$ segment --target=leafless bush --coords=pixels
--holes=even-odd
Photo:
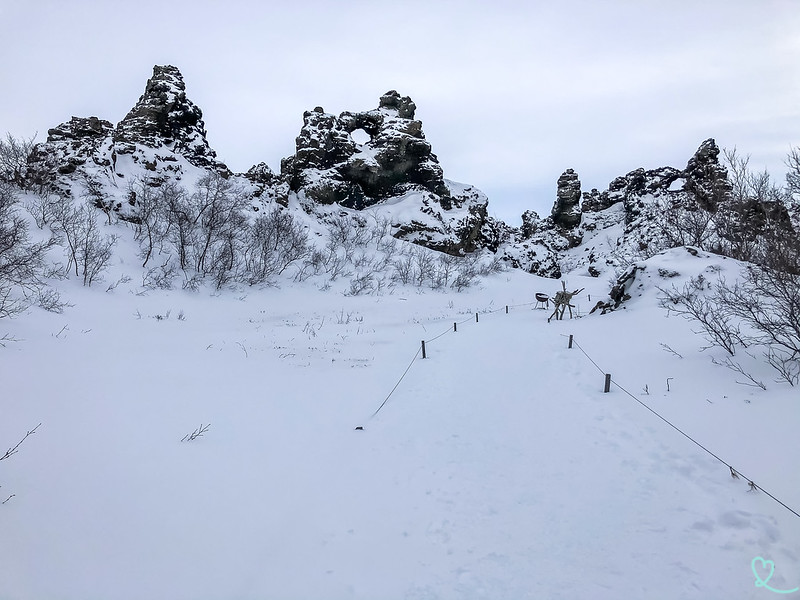
[[[128,202],[136,207],[136,218],[134,222],[134,238],[140,245],[140,256],[143,260],[142,266],[146,267],[155,250],[162,249],[167,238],[170,222],[169,207],[177,208],[177,204],[171,201],[185,193],[172,181],[164,183],[157,187],[153,186],[151,181],[144,179],[136,179],[128,185]]]
[[[392,265],[394,270],[393,275],[393,279],[398,282],[405,285],[409,284],[414,278],[414,257],[410,254],[406,254],[392,261]]]
[[[798,382],[796,374],[800,369],[800,272],[754,265],[747,268],[743,279],[732,285],[721,283],[717,286],[715,301],[727,312],[745,323],[751,332],[748,337],[749,343],[766,348],[766,360],[788,382],[793,385]]]
[[[411,255],[413,259],[413,264],[414,282],[417,287],[423,287],[427,281],[434,282],[435,280],[436,261],[433,252],[424,247],[414,246],[411,251]]]
[[[142,286],[147,289],[160,289],[167,290],[172,289],[174,281],[178,274],[179,270],[172,257],[168,256],[164,261],[157,265],[146,269],[143,275],[142,282]]]
[[[107,218],[107,224],[112,224],[112,218],[116,213],[115,199],[107,195],[100,180],[89,174],[83,173],[80,182],[82,190],[81,197],[90,205],[103,211]]]
[[[373,291],[375,287],[375,279],[372,273],[365,273],[367,274],[357,276],[351,280],[349,289],[345,294],[349,296],[356,296]]]
[[[114,290],[121,284],[127,283],[131,281],[131,277],[124,275],[116,281],[109,284],[106,289],[107,293]]]
[[[370,229],[370,241],[376,244],[379,244],[385,240],[393,240],[390,234],[391,232],[391,221],[387,216],[383,216],[376,213],[371,213],[370,215],[372,222]]]
[[[331,281],[335,281],[340,276],[346,276],[350,274],[350,265],[347,256],[339,251],[335,240],[329,239],[326,245],[323,255],[323,261],[324,269]]]
[[[778,371],[780,377],[792,385],[796,385],[800,377],[800,273],[788,262],[782,268],[754,265],[746,268],[741,279],[731,284],[721,280],[712,287],[699,277],[692,280],[681,289],[662,290],[661,306],[700,323],[703,334],[709,342],[725,349],[729,354],[734,355],[736,346],[758,346],[765,349],[764,355],[769,365]]]
[[[707,295],[709,286],[703,275],[692,279],[679,290],[674,285],[671,289],[660,288],[660,306],[670,313],[678,314],[688,319],[696,321],[701,325],[702,329],[701,333],[710,344],[724,348],[730,355],[734,355],[737,345],[747,346],[744,342],[737,322],[731,318],[730,312],[718,304],[712,296]]]
[[[717,365],[726,367],[731,370],[744,376],[750,383],[737,381],[738,384],[761,388],[762,390],[766,390],[766,387],[764,383],[755,379],[752,375],[745,371],[743,367],[740,364],[733,361],[727,356],[724,361],[718,361],[712,357],[712,362]]]
[[[189,198],[188,204],[192,223],[196,229],[192,240],[196,271],[205,275],[213,273],[218,284],[223,277],[223,273],[233,271],[240,253],[241,235],[246,226],[243,210],[246,206],[246,196],[227,179],[216,173],[209,173],[200,179],[193,194]]]
[[[774,182],[767,171],[754,172],[749,169],[749,157],[741,157],[734,148],[723,152],[728,171],[731,188],[730,194],[720,204],[714,215],[715,241],[707,249],[741,260],[760,263],[769,258],[771,239],[787,235],[794,236],[787,209],[787,202],[791,200],[791,189],[781,187]],[[790,179],[791,172],[786,179]]]
[[[786,185],[789,196],[796,202],[800,202],[800,147],[792,147],[785,162],[788,169],[786,176]]]
[[[714,233],[714,213],[694,203],[688,205],[670,198],[657,200],[657,210],[659,214],[658,222],[663,238],[663,247],[691,246],[706,248]],[[654,254],[662,249],[659,244],[654,244],[654,248],[648,248],[650,255]]]
[[[114,235],[106,236],[102,235],[93,208],[83,205],[75,207],[65,198],[59,203],[54,206],[53,221],[52,228],[58,233],[62,235],[67,245],[66,249],[68,258],[66,273],[74,269],[76,276],[82,277],[84,286],[90,286],[108,266],[113,255],[112,251],[117,239]]]
[[[290,213],[279,207],[275,207],[265,214],[259,216],[250,228],[244,252],[244,260],[249,284],[264,283],[270,276],[282,274],[289,266],[307,257],[310,252],[307,232],[300,223],[296,222]],[[321,264],[325,255],[313,255],[311,264]]]
[[[464,271],[460,271],[455,278],[451,284],[451,288],[459,292],[473,285],[476,277],[474,272]]]
[[[779,380],[783,380],[793,386],[800,384],[800,362],[796,354],[789,352],[785,350],[768,347],[764,354],[766,361],[779,375]]]
[[[4,139],[0,139],[0,181],[20,185],[24,176],[28,158],[35,143],[35,135],[30,138],[16,138],[9,133],[7,133]]]
[[[47,191],[35,193],[32,198],[28,199],[25,204],[26,209],[32,217],[38,228],[41,229],[50,224],[53,217],[53,206],[60,201],[58,196]]]
[[[201,274],[197,273],[188,273],[184,271],[184,280],[182,284],[182,289],[187,290],[194,291],[198,291],[201,287],[203,282],[203,278]]]
[[[56,239],[52,237],[44,242],[35,243],[30,241],[27,223],[18,214],[15,190],[11,184],[0,182],[0,318],[12,316],[22,311],[31,304],[43,300],[43,307],[52,310],[59,310],[63,307],[56,292],[44,293],[47,289],[47,279],[52,275],[46,261],[47,252],[56,244]]]
[[[491,258],[488,262],[481,264],[480,271],[480,276],[486,276],[502,272],[505,268],[503,260],[495,254]]]

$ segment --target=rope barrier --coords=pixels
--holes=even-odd
[[[370,417],[370,419],[374,418],[378,413],[384,406],[402,381],[421,352],[421,347],[414,356],[406,369],[398,381],[378,408]]]
[[[376,416],[385,405],[396,390],[414,363],[422,352],[422,348],[421,346],[397,382],[384,400],[373,414],[369,418],[370,420]],[[429,340],[426,340],[422,343],[428,344],[440,338],[449,333],[454,332],[453,328],[448,328],[447,330]],[[470,317],[454,324],[458,325],[462,325],[473,320],[471,315]],[[506,308],[504,306],[503,308],[488,312],[485,314],[492,314]],[[516,305],[518,306],[529,306],[535,303],[528,303],[526,304]]]
[[[759,485],[740,471],[696,440],[631,393],[616,381],[612,380],[613,384],[623,392],[683,436],[712,457],[729,468],[732,476],[736,478],[740,475],[746,479],[751,489],[759,489],[769,497],[798,517],[800,517],[800,513],[786,504],[771,493]],[[370,420],[375,417],[386,404],[403,380],[422,351],[422,346],[416,353],[395,385],[374,413],[370,416]],[[606,373],[571,335],[573,343],[583,354],[602,374]],[[429,340],[423,342],[423,344],[432,342],[455,330],[452,327]],[[484,314],[493,314],[508,308],[504,307],[492,311],[488,311]],[[521,307],[534,305],[536,303],[523,303],[512,307]],[[459,325],[472,321],[472,317],[454,324]]]
[[[578,347],[581,351],[586,357],[601,373],[605,374],[605,372],[586,352],[578,343],[573,336],[573,344]]]
[[[616,381],[612,380],[613,384],[623,392],[665,423],[712,457],[729,468],[732,476],[736,477],[740,475],[746,479],[751,488],[760,490],[796,516],[800,518],[800,513],[786,504],[761,486],[757,484],[750,478],[696,440],[631,393]],[[375,412],[369,418],[374,418],[386,404],[403,380],[422,351],[420,347],[395,385]],[[605,372],[577,341],[572,337],[572,342],[593,365],[604,375]],[[453,331],[453,329],[449,329],[423,343],[430,343]],[[503,311],[506,307],[485,313],[490,314]],[[455,324],[463,324],[472,320],[471,317]],[[514,307],[533,305],[535,303],[525,303]]]
[[[800,513],[792,508],[765,489],[756,483],[750,478],[696,440],[682,430],[645,403],[631,393],[616,381],[612,380],[612,383],[624,393],[634,400],[672,428],[714,458],[729,468],[732,476],[736,476],[740,475],[746,479],[751,488],[760,490],[775,501],[791,512],[796,516],[800,517]],[[579,348],[586,357],[601,373],[606,373],[599,366],[577,342],[573,336],[573,344]]]

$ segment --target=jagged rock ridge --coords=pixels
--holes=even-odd
[[[294,155],[283,159],[278,175],[262,162],[239,176],[230,172],[207,142],[202,112],[187,96],[183,78],[175,66],[155,66],[141,97],[117,126],[96,117],[74,118],[48,131],[47,141],[34,147],[24,178],[27,187],[52,190],[74,198],[87,197],[98,206],[131,221],[137,219],[138,201],[126,190],[130,181],[141,178],[153,187],[212,170],[233,182],[251,196],[253,210],[274,201],[291,211],[298,207],[313,217],[323,219],[338,207],[357,211],[365,209],[391,216],[391,235],[453,256],[486,249],[516,267],[542,276],[555,277],[579,267],[596,277],[664,246],[663,215],[676,211],[715,211],[731,192],[726,168],[719,161],[720,150],[712,138],[703,142],[683,170],[668,166],[649,170],[639,168],[613,180],[605,191],[582,192],[578,173],[569,168],[560,176],[552,213],[542,220],[533,210],[524,212],[520,229],[487,216],[488,199],[476,188],[447,180],[416,115],[416,104],[393,90],[381,96],[376,109],[358,112],[344,111],[338,117],[318,107],[304,113]],[[779,206],[752,205],[740,209],[740,227],[747,227],[781,210]],[[352,135],[361,129],[369,139],[359,144]]]

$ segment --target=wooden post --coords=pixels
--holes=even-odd
[[[424,339],[421,343],[422,353],[422,358],[425,359],[426,359],[426,350],[425,343]]]
[[[453,327],[453,331],[456,332],[457,332],[457,324],[458,323],[454,322]]]
[[[476,323],[479,322],[479,315],[477,312],[475,315],[476,319]]]
[[[604,393],[608,393],[610,390],[611,378],[611,374],[605,374],[605,376]]]
[[[507,304],[505,307],[505,311],[507,315],[509,312],[509,308]]]
[[[571,349],[573,345],[573,335],[571,334],[569,335],[568,348]]]

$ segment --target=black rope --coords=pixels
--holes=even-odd
[[[762,487],[754,483],[753,480],[740,471],[679,428],[620,385],[618,382],[612,380],[615,386],[653,414],[693,443],[714,458],[729,468],[732,474],[740,475],[746,479],[751,487],[762,491],[796,516],[800,517],[800,513],[793,509]],[[578,347],[587,358],[601,373],[605,373],[575,340],[573,336],[573,344]]]
[[[387,402],[402,381],[421,352],[421,347],[414,356],[406,369],[398,381],[378,408],[370,417],[370,419],[374,418]]]
[[[581,351],[586,357],[601,373],[605,374],[605,372],[586,352],[577,342],[573,335],[573,345],[574,345],[580,349]]]
[[[420,354],[422,350],[420,347],[415,355],[395,385],[375,412],[370,416],[370,420],[375,417],[388,401],[402,381]],[[428,344],[440,338],[449,333],[453,332],[452,327],[429,340],[424,342]],[[473,320],[472,315],[470,317],[459,322],[456,322],[456,325],[462,325]],[[525,303],[527,304],[513,305],[514,306],[530,306],[535,303]],[[506,307],[504,307],[488,313],[498,312]]]
[[[453,331],[452,327],[449,328],[449,329],[445,331],[431,339],[426,341],[425,343],[428,344],[436,340]]]

